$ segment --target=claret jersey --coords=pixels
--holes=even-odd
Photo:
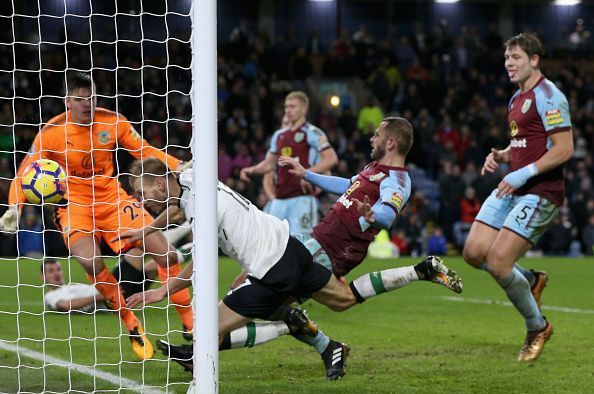
[[[301,165],[308,168],[316,164],[320,161],[320,152],[331,147],[328,141],[326,134],[320,129],[308,123],[306,123],[294,131],[288,128],[280,129],[272,135],[269,152],[278,156],[285,156],[298,158]],[[276,198],[283,199],[300,196],[303,194],[299,178],[289,173],[289,167],[279,167],[277,170],[277,182],[275,186],[275,192]]]
[[[535,87],[526,92],[517,91],[510,101],[508,119],[511,141],[511,172],[537,161],[553,146],[549,135],[560,132],[571,131],[571,124],[568,101],[563,93],[550,81],[542,77]],[[559,206],[563,205],[565,191],[563,176],[563,165],[550,171],[533,177],[522,187],[516,191],[516,195],[534,194],[542,197]]]
[[[363,261],[367,253],[368,247],[379,231],[365,222],[361,224],[360,215],[352,198],[363,201],[367,195],[372,206],[382,204],[392,208],[397,216],[408,201],[411,191],[411,181],[406,168],[382,166],[376,162],[372,162],[362,171],[351,179],[351,186],[333,205],[321,222],[313,230],[312,235],[320,244],[328,255],[333,265],[333,271],[337,277],[344,276]]]

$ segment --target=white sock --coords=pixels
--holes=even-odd
[[[251,347],[256,346],[277,338],[281,336],[289,334],[289,328],[283,321],[271,322],[266,321],[258,322],[250,322],[245,326],[235,330],[230,333],[231,348]]]
[[[391,291],[405,286],[413,281],[420,280],[413,266],[408,266],[385,270],[380,272],[372,272],[358,278],[351,282],[350,286],[354,291],[358,301],[363,302],[364,300],[385,292]]]

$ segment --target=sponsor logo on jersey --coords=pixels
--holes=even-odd
[[[511,137],[515,137],[518,134],[519,130],[518,126],[517,125],[516,121],[512,121],[510,124],[510,129]]]
[[[553,109],[555,110],[550,110],[546,111],[545,115],[545,119],[546,125],[550,126],[559,124],[564,122],[564,120],[559,109]]]
[[[369,177],[369,180],[373,182],[380,180],[385,177],[385,173],[381,172],[376,174],[375,174]]]
[[[529,109],[531,105],[532,101],[532,99],[526,99],[523,104],[521,108],[521,112],[524,113],[526,113]]]
[[[403,196],[397,192],[394,192],[392,196],[389,201],[390,201],[391,204],[400,211],[400,210],[402,207],[404,200]]]
[[[299,143],[303,141],[305,137],[305,133],[301,132],[296,132],[294,136],[294,141],[297,143]]]
[[[336,201],[341,204],[347,209],[348,209],[352,206],[353,202],[348,199],[346,194],[344,194]]]
[[[510,146],[513,148],[526,148],[527,146],[527,142],[525,138],[521,139],[512,139],[510,143]]]
[[[84,156],[81,161],[81,166],[85,169],[91,169],[93,166],[93,158],[91,154],[87,154],[89,155]]]
[[[101,131],[98,133],[98,137],[99,141],[103,144],[107,144],[108,143],[110,138],[109,131]]]
[[[292,147],[290,146],[283,146],[281,149],[280,154],[281,152],[281,156],[292,157],[293,153],[292,151]]]

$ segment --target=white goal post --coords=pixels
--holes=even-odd
[[[195,323],[194,362],[194,383],[188,392],[201,393],[218,393],[218,311],[217,307],[218,291],[218,241],[217,218],[217,102],[216,25],[216,0],[202,0],[193,2],[192,13],[192,75],[193,123],[194,133],[192,143],[194,175],[194,196],[197,218],[193,223],[194,245],[194,269],[193,278]]]
[[[190,293],[194,310],[194,369],[191,376],[158,350],[157,342],[184,343],[180,304],[167,299],[158,304],[133,309],[155,351],[154,358],[140,361],[131,349],[130,328],[101,302],[102,294],[94,289],[76,256],[66,245],[65,236],[76,225],[62,217],[61,227],[55,225],[55,207],[41,206],[19,201],[20,214],[18,234],[0,230],[0,378],[0,392],[136,392],[149,393],[182,392],[218,393],[219,387],[218,364],[218,256],[216,219],[217,173],[217,0],[119,1],[87,0],[10,0],[0,4],[0,138],[0,216],[13,205],[8,199],[10,183],[19,182],[18,169],[23,160],[32,154],[47,154],[46,147],[52,145],[48,158],[59,161],[70,180],[83,177],[91,183],[107,178],[119,180],[128,193],[129,165],[144,148],[132,148],[120,136],[129,132],[132,139],[143,139],[162,152],[184,161],[193,158],[196,218],[192,225],[194,272]],[[99,107],[118,113],[113,135],[96,122],[90,128],[90,147],[71,147],[67,126],[63,126],[63,135],[53,131],[50,138],[63,141],[65,148],[61,151],[42,138],[36,145],[33,139],[52,119],[68,111],[65,101],[67,74],[73,71],[90,74],[94,80]],[[91,202],[87,205],[71,200],[69,204],[82,204],[88,209],[93,229],[80,231],[101,244],[101,252],[90,259],[102,259],[110,275],[123,258],[134,260],[133,248],[112,252],[108,241],[114,237],[112,229],[104,229],[96,212],[100,204],[117,206],[133,219],[138,216],[139,204],[124,208],[122,200],[106,201],[93,191],[86,196]],[[147,256],[140,275],[153,281],[152,288],[158,287],[161,274]],[[50,285],[48,277],[50,260],[56,260],[63,277],[63,283]],[[53,289],[65,290],[67,305],[47,301]],[[75,168],[72,152],[87,155],[84,174]],[[114,156],[113,164],[100,162],[95,158],[106,151]],[[72,312],[77,299],[91,298],[81,311]],[[111,167],[114,175],[106,175]]]

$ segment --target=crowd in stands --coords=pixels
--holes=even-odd
[[[340,159],[333,173],[339,176],[350,177],[369,161],[369,138],[383,116],[397,114],[411,121],[415,131],[415,141],[408,160],[414,190],[407,206],[392,229],[391,238],[403,254],[419,255],[429,252],[442,254],[459,252],[481,203],[497,185],[506,167],[493,174],[479,175],[485,157],[492,147],[502,149],[508,145],[507,104],[514,90],[505,73],[502,52],[503,37],[493,28],[483,37],[475,29],[464,27],[454,34],[444,20],[433,29],[418,28],[413,34],[380,38],[374,37],[365,26],[354,32],[343,31],[333,42],[325,42],[313,31],[303,43],[288,34],[280,34],[273,38],[262,32],[255,32],[245,20],[232,31],[227,42],[219,43],[218,61],[219,159],[219,178],[263,207],[267,201],[260,182],[246,183],[239,180],[239,170],[262,160],[267,150],[269,138],[281,123],[284,96],[291,90],[306,89],[303,81],[309,78],[359,78],[367,83],[368,99],[360,108],[334,107],[313,97],[309,120],[326,132]],[[159,147],[167,146],[175,155],[187,159],[191,131],[190,80],[190,52],[187,44],[173,40],[167,44],[168,59],[118,48],[118,71],[94,71],[98,94],[108,96],[118,93],[117,109],[137,125],[147,140]],[[594,74],[585,72],[566,59],[560,67],[542,68],[545,76],[558,84],[569,100],[572,116],[575,150],[573,158],[566,166],[567,200],[557,220],[537,248],[547,254],[564,255],[592,254],[594,235],[594,164]],[[63,73],[42,73],[43,92],[32,73],[18,73],[14,93],[3,71],[0,75],[0,125],[0,151],[16,152],[17,163],[27,150],[37,130],[37,124],[64,110],[63,104],[55,99],[9,101],[13,96],[36,97],[41,93],[59,95]],[[68,63],[89,69],[88,50],[71,47]],[[115,66],[113,48],[94,51],[94,65]],[[39,66],[37,55],[17,54],[16,67],[27,70]],[[56,69],[65,68],[65,63],[58,50],[41,56]],[[13,156],[5,153],[0,159],[0,174],[14,173]],[[8,177],[0,181],[0,201],[6,201]],[[100,103],[116,110],[116,99],[100,96]],[[321,209],[326,210],[336,196],[323,196]],[[13,69],[11,59],[3,61],[2,69]],[[136,72],[141,64],[155,66]]]

